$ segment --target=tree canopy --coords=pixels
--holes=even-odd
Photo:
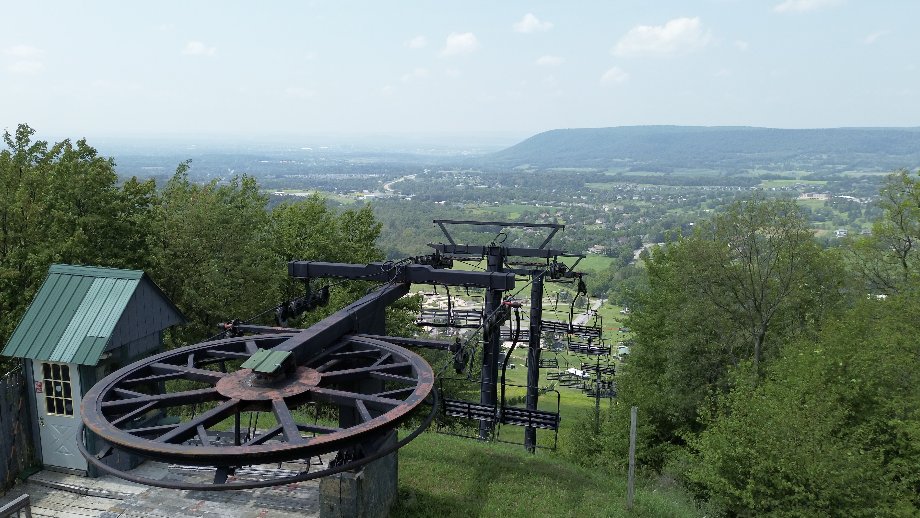
[[[102,157],[84,140],[73,142],[65,140],[55,144],[33,139],[34,130],[21,124],[14,134],[5,131],[3,138],[6,149],[0,150],[0,343],[5,343],[27,308],[52,263],[71,263],[128,268],[144,268],[148,263],[150,254],[151,210],[156,195],[153,182],[139,182],[135,178],[119,184],[112,159]]]
[[[695,493],[709,514],[733,516],[916,516],[920,511],[920,482],[916,468],[920,451],[920,340],[916,326],[918,275],[915,246],[920,235],[920,179],[901,170],[890,177],[882,193],[883,213],[869,237],[853,241],[845,251],[819,248],[793,202],[753,197],[697,224],[693,232],[653,251],[646,261],[647,285],[638,284],[628,324],[636,335],[629,359],[618,371],[619,399],[602,421],[599,435],[583,425],[577,433],[581,451],[569,453],[583,463],[619,467],[626,451],[629,406],[639,407],[638,458],[645,469],[675,477]]]
[[[338,212],[319,197],[279,205],[271,210],[255,179],[246,175],[196,184],[189,179],[190,161],[180,163],[174,175],[158,189],[153,180],[118,179],[113,159],[100,156],[85,140],[50,143],[33,139],[34,129],[21,124],[14,134],[4,133],[6,149],[0,150],[0,343],[5,343],[23,315],[52,263],[82,264],[145,270],[189,319],[189,324],[170,333],[170,345],[180,345],[214,335],[218,321],[255,316],[298,294],[299,287],[288,278],[286,262],[295,258],[348,262],[367,262],[383,258],[376,242],[381,227],[368,206]],[[331,305],[322,314],[305,318],[304,324],[347,303],[367,289],[359,284],[347,284],[334,293]]]

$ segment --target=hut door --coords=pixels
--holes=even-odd
[[[43,465],[54,466],[86,471],[87,463],[76,448],[76,433],[80,418],[81,390],[77,365],[45,362],[34,360],[33,364],[37,407]]]

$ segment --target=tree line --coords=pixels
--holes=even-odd
[[[384,257],[376,242],[381,229],[369,206],[339,211],[317,196],[267,208],[268,199],[251,176],[241,176],[199,184],[189,180],[190,162],[182,162],[165,184],[157,185],[154,180],[118,179],[113,159],[101,156],[84,140],[51,143],[34,139],[34,129],[20,124],[14,132],[3,132],[4,149],[0,150],[0,343],[6,343],[42,283],[53,262],[145,270],[190,322],[168,334],[168,346],[178,346],[214,335],[216,322],[253,316],[303,292],[303,286],[288,279],[286,261],[300,259],[367,263]],[[332,304],[307,320],[315,320],[363,293],[367,287],[355,282],[334,290]]]
[[[843,247],[820,248],[795,201],[755,196],[735,203],[654,252],[646,259],[642,282],[634,282],[629,298],[632,310],[627,325],[636,333],[628,362],[618,370],[619,398],[601,418],[601,426],[577,426],[565,452],[583,464],[623,469],[628,449],[629,407],[639,407],[638,459],[647,474],[679,481],[697,497],[707,514],[719,516],[917,516],[920,512],[920,329],[916,324],[920,311],[920,175],[901,170],[891,175],[882,190],[881,216],[874,224],[872,234],[851,239]]]

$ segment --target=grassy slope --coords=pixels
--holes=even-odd
[[[577,516],[581,517],[646,516],[699,516],[692,503],[679,492],[652,487],[641,480],[637,485],[634,511],[630,513],[625,510],[626,476],[614,477],[574,465],[549,453],[527,454],[522,448],[508,445],[483,443],[472,440],[430,433],[426,433],[399,451],[399,499],[390,516],[447,517],[497,516],[508,517]]]

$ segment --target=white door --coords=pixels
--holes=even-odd
[[[55,466],[87,471],[87,463],[76,448],[76,431],[81,417],[79,412],[81,400],[81,390],[77,365],[45,362],[34,360],[33,365],[37,406],[37,414],[39,418],[42,458],[44,465]]]

